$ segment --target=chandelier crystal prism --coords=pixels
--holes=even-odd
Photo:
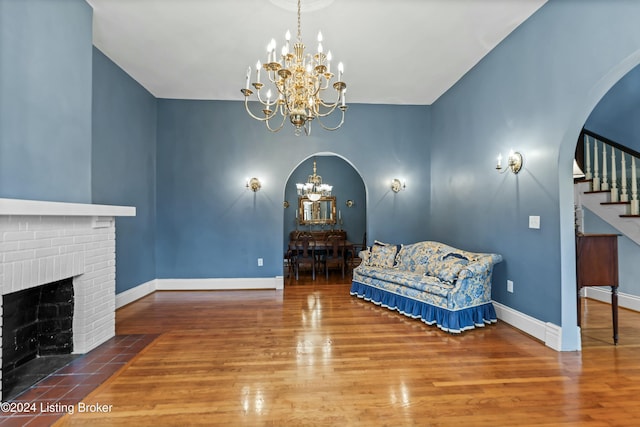
[[[268,130],[276,133],[283,128],[287,118],[295,128],[295,135],[310,134],[312,121],[316,118],[323,129],[333,131],[343,126],[346,108],[346,83],[342,82],[343,64],[339,62],[337,78],[331,71],[331,52],[324,53],[322,42],[322,33],[318,33],[318,46],[315,54],[304,53],[305,47],[302,41],[300,19],[301,1],[297,1],[297,40],[293,45],[293,51],[290,50],[290,31],[285,34],[285,43],[281,50],[280,58],[277,57],[275,39],[272,39],[267,48],[267,59],[263,65],[259,60],[256,64],[255,81],[251,82],[251,66],[247,70],[245,88],[241,89],[245,99],[245,109],[252,118],[265,123]],[[251,111],[249,103],[250,98],[257,101],[261,111],[255,114]],[[337,120],[331,116],[339,116],[340,120],[337,125],[326,125],[323,120],[333,120],[334,124]],[[323,97],[330,94],[332,88],[335,92],[333,102],[328,101]],[[261,82],[261,73],[264,69],[266,76],[266,85]],[[254,87],[256,97],[251,97],[254,93],[250,86]],[[277,122],[272,126],[272,119]]]
[[[297,183],[296,186],[298,196],[306,197],[313,202],[319,201],[321,197],[330,196],[333,186],[322,183],[322,177],[317,174],[317,169],[316,162],[314,159],[313,166],[313,174],[309,175],[306,183]]]

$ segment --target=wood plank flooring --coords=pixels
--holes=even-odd
[[[117,311],[117,334],[159,334],[158,338],[114,376],[83,400],[87,404],[112,405],[109,413],[76,413],[63,417],[56,426],[178,426],[191,425],[256,426],[638,426],[640,418],[640,313],[620,309],[620,345],[612,346],[609,305],[583,300],[583,351],[559,353],[502,322],[455,336],[349,295],[349,279],[335,281],[335,273],[330,281],[287,280],[284,291],[157,292]]]

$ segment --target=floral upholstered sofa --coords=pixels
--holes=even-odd
[[[352,295],[420,320],[430,325],[436,324],[442,330],[452,333],[457,333],[497,321],[495,310],[491,302],[491,278],[494,265],[502,261],[502,256],[497,254],[468,252],[435,241],[425,241],[401,246],[399,250],[397,246],[376,241],[372,247],[360,252],[361,264],[354,269],[351,291]]]

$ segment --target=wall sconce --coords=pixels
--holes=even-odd
[[[354,205],[354,201],[350,199],[347,199],[345,203],[348,208],[352,208]]]
[[[404,181],[401,182],[400,180],[396,178],[397,179],[393,179],[391,183],[391,188],[393,192],[397,193],[400,191],[405,189],[406,187],[406,182]]]
[[[261,185],[262,185],[259,179],[254,177],[246,181],[246,188],[252,190],[254,193],[261,189]]]
[[[515,175],[521,170],[523,163],[523,158],[521,154],[517,152],[510,151],[508,158],[508,162],[507,167],[503,171],[502,162],[502,155],[500,154],[498,155],[496,169],[501,173],[503,173],[510,169]]]

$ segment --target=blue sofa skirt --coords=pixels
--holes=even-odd
[[[420,320],[429,325],[436,325],[445,332],[456,333],[497,322],[496,312],[491,302],[477,306],[453,311],[424,302],[396,294],[355,281],[353,281],[350,294],[386,308],[397,311],[406,316]]]

